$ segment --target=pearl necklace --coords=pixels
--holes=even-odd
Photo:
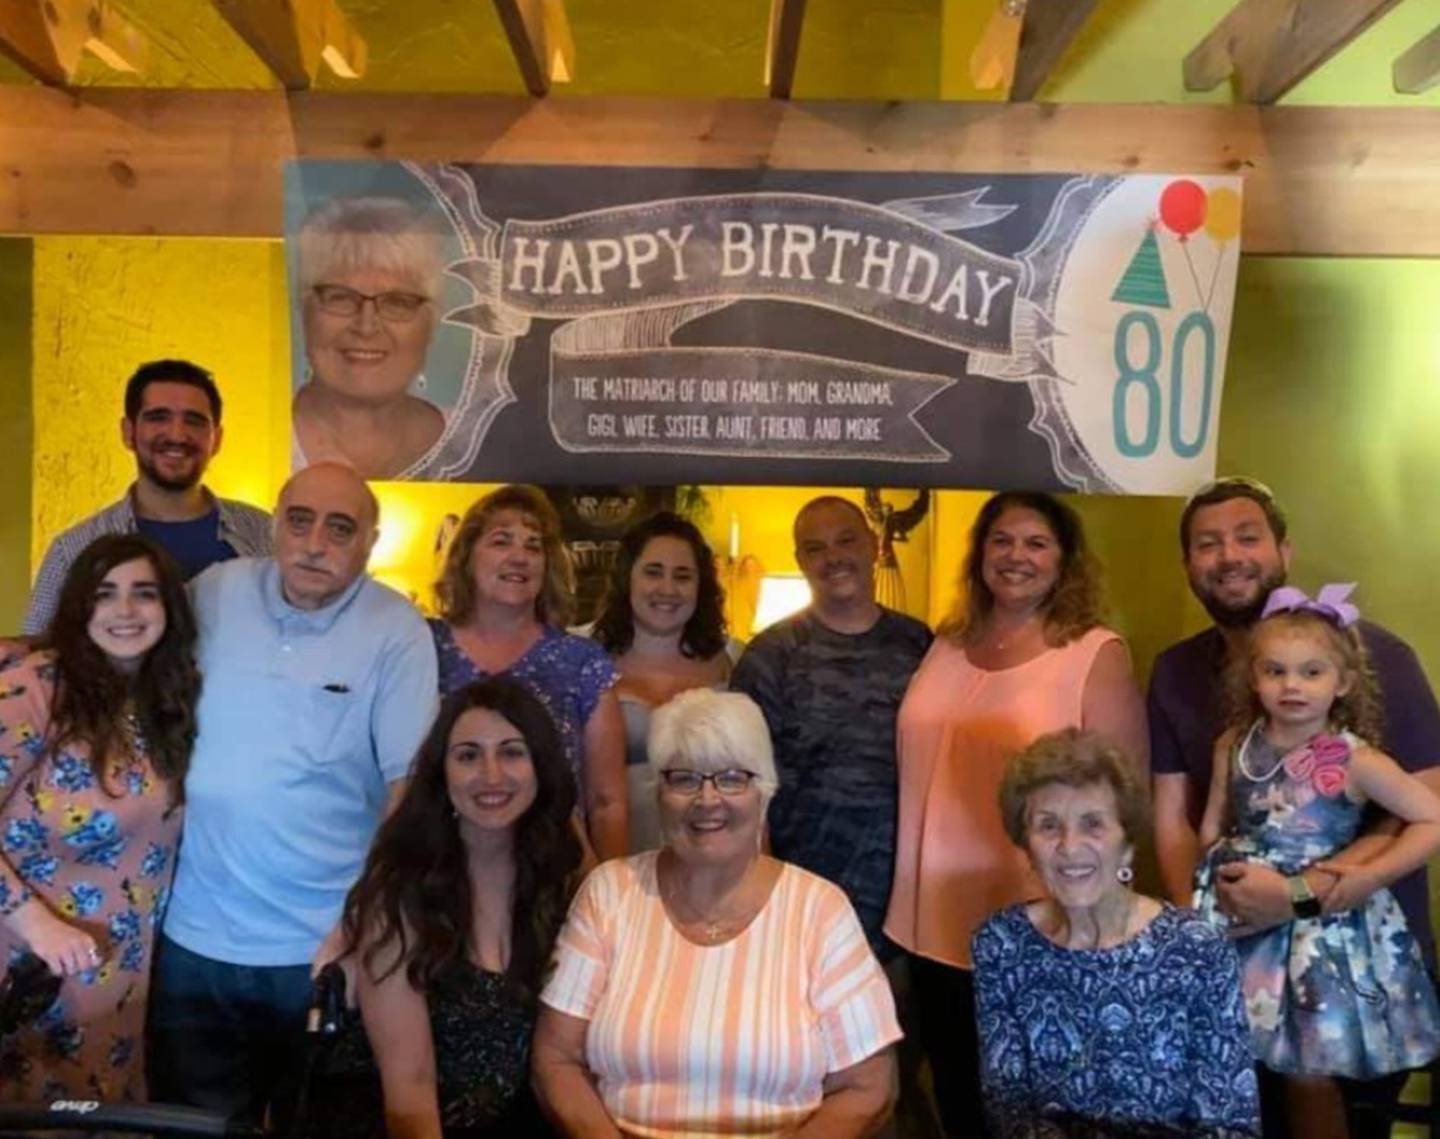
[[[1280,769],[1293,753],[1309,745],[1309,741],[1284,751],[1271,768],[1262,775],[1257,775],[1246,761],[1247,751],[1262,723],[1258,719],[1250,728],[1235,754],[1236,762],[1242,774],[1252,782],[1263,783],[1271,779]]]

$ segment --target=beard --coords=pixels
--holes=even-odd
[[[1197,598],[1216,625],[1223,628],[1237,629],[1246,628],[1258,621],[1271,592],[1285,584],[1286,575],[1283,568],[1260,579],[1254,601],[1237,606],[1221,601],[1212,591],[1195,589]]]
[[[204,472],[205,464],[197,459],[191,468],[188,475],[176,478],[162,474],[147,456],[137,453],[137,464],[142,474],[154,485],[166,491],[177,492],[190,490],[200,482]]]

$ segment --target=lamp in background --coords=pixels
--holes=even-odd
[[[802,574],[767,574],[761,579],[758,600],[751,630],[752,635],[782,619],[802,610],[811,603],[812,597],[808,583]]]

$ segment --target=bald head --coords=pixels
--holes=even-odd
[[[858,505],[850,500],[837,495],[823,495],[814,498],[805,503],[796,514],[792,529],[792,534],[798,548],[802,530],[811,517],[817,513],[833,513],[837,514],[849,513],[860,528],[868,530],[868,521],[864,512]]]
[[[281,490],[275,516],[275,552],[285,600],[297,608],[311,610],[323,608],[339,597],[362,574],[377,535],[378,503],[368,486],[352,468],[335,462],[320,462],[294,474]]]

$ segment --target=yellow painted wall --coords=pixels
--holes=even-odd
[[[0,238],[0,453],[10,457],[0,504],[0,632],[20,629],[28,594],[29,580],[28,548],[31,526],[32,474],[29,459],[32,445],[31,402],[31,294],[33,247],[29,240]]]
[[[55,533],[119,497],[134,476],[133,458],[120,443],[124,381],[140,361],[175,356],[192,359],[215,371],[224,399],[224,440],[207,481],[220,494],[264,504],[272,501],[277,477],[288,464],[287,320],[283,292],[274,286],[284,278],[281,250],[277,243],[106,238],[38,238],[34,243],[33,377],[35,502],[30,554],[33,568]]]

